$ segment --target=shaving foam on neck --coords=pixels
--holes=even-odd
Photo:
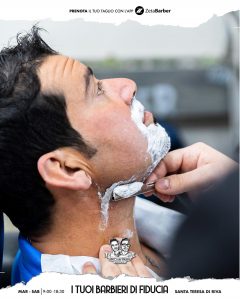
[[[109,188],[107,188],[104,194],[98,192],[98,195],[101,202],[101,223],[99,229],[104,231],[107,225],[108,221],[109,214],[108,216],[109,203],[112,198],[113,193],[114,189],[118,186],[123,186],[137,179],[135,177],[131,177],[129,180],[117,182],[112,184]]]

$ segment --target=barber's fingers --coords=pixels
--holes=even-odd
[[[82,269],[82,273],[85,274],[97,274],[97,271],[94,265],[90,262],[86,262],[83,266]]]
[[[156,182],[157,180],[158,179],[163,177],[168,173],[167,170],[166,165],[163,160],[157,165],[157,166],[151,174],[147,179],[145,182],[148,183]],[[147,192],[146,195],[148,195]]]
[[[175,198],[175,195],[168,195],[160,193],[159,194],[156,190],[154,193],[154,195],[162,201],[166,203],[167,202],[173,202]]]
[[[168,166],[171,170],[179,168],[181,164],[180,161],[180,156],[182,155],[177,154],[178,160],[177,158],[178,163],[174,162],[172,162],[176,160],[175,158],[175,154],[173,155],[174,159],[172,159],[172,152],[167,155],[170,155],[170,158],[165,158],[167,162],[167,164],[163,159],[154,170],[152,174],[147,178],[146,183],[149,183],[156,182],[160,179],[167,175],[169,173]],[[154,195],[164,202],[172,202],[176,196],[173,194],[168,195],[170,194],[163,192],[162,194],[161,189],[156,190],[156,184],[155,187],[155,191],[148,192],[143,194],[147,197]],[[170,165],[172,163],[173,165],[169,167],[169,163]]]
[[[155,194],[165,202],[170,200],[163,196],[165,195],[169,195],[173,196],[185,192],[189,192],[200,189],[204,189],[212,184],[225,175],[233,168],[234,168],[238,165],[232,160],[218,151],[203,143],[196,143],[187,147],[169,152],[154,170],[153,172],[146,181],[147,183],[152,182],[156,182],[154,195]],[[148,193],[147,196],[152,195]]]
[[[199,163],[199,158],[202,152],[204,152],[205,148],[203,149],[201,148],[206,147],[204,144],[200,143],[196,143],[196,144],[180,149],[175,150],[168,153],[161,162],[157,165],[152,174],[148,177],[146,181],[147,183],[151,182],[155,182],[159,179],[162,178],[168,174],[175,173],[189,172],[197,168]]]
[[[162,178],[156,182],[155,187],[156,192],[161,194],[168,195],[175,195],[180,194],[184,192],[189,192],[194,190],[201,189],[205,188],[209,186],[216,180],[216,176],[215,171],[213,165],[206,165],[192,171],[180,174],[176,174],[172,175]]]
[[[134,267],[137,274],[137,276],[142,277],[151,278],[152,276],[151,274],[138,255],[136,255],[131,261],[131,262]]]
[[[164,161],[161,161],[158,166],[157,166],[153,172],[148,178],[145,183],[156,182],[161,178],[164,177],[167,173],[166,165]],[[161,193],[156,190],[154,191],[153,189],[153,191],[145,193],[143,194],[147,197],[154,195],[164,202],[171,202],[174,200],[175,196],[173,195],[168,195]]]
[[[163,177],[167,174],[166,166],[164,162],[162,160],[147,179],[145,182],[146,183],[151,183],[155,182],[159,179]],[[169,197],[167,199],[166,196],[162,195],[159,192],[157,196],[157,197],[161,199],[162,201],[167,202]],[[143,194],[147,197],[149,197],[156,193],[155,192],[153,189],[151,192],[147,192]]]
[[[160,199],[161,201],[166,202],[173,202],[175,198],[175,196],[173,195],[168,195],[160,193],[155,190],[156,191],[148,192],[150,193],[145,193],[143,194],[147,197],[149,197],[153,195]]]
[[[117,264],[113,264],[115,263],[109,261],[106,257],[106,253],[110,253],[111,251],[111,247],[108,245],[103,245],[100,249],[99,256],[101,267],[101,272],[103,277],[116,277],[121,274],[121,272]]]

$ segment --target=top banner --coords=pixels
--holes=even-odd
[[[50,19],[54,21],[63,21],[72,20],[78,18],[91,22],[108,23],[118,25],[129,20],[136,21],[144,25],[158,25],[156,24],[189,27],[196,27],[210,19],[213,15],[221,16],[228,12],[238,10],[240,6],[239,1],[235,0],[223,1],[220,4],[219,1],[196,1],[186,0],[178,1],[174,0],[162,1],[153,0],[147,1],[129,1],[125,0],[117,2],[107,0],[97,1],[92,0],[86,1],[79,1],[75,0],[67,1],[53,1],[43,0],[37,4],[31,0],[15,1],[11,0],[4,3],[0,11],[0,19],[5,20],[33,20]]]

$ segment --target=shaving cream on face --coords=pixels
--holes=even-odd
[[[170,139],[166,132],[164,128],[158,124],[150,124],[149,126],[145,126],[143,122],[144,118],[144,107],[139,101],[134,98],[132,102],[131,115],[132,119],[142,134],[146,137],[148,146],[147,151],[151,158],[152,163],[148,168],[142,180],[143,181],[149,176],[160,161],[168,152],[170,148]],[[115,183],[107,189],[102,196],[99,192],[99,197],[101,201],[102,225],[102,230],[106,227],[108,220],[108,214],[109,202],[112,198],[112,195],[116,194],[125,198],[132,197],[130,196],[139,191],[142,187],[143,183],[141,182],[135,182],[136,178],[133,177],[126,181],[122,181]]]
[[[152,162],[148,169],[146,171],[143,181],[149,176],[160,161],[167,153],[170,148],[170,139],[167,134],[164,128],[157,124],[150,124],[149,126],[145,126],[143,122],[144,118],[144,107],[139,101],[134,98],[132,104],[131,115],[133,120],[138,128],[147,139],[148,145],[147,152],[150,154]],[[118,195],[124,198],[130,197],[135,193],[139,191],[142,187],[142,182],[133,182],[133,183],[122,185],[115,188],[113,192],[113,196]],[[132,192],[134,189],[134,193]]]
[[[166,132],[164,128],[158,124],[150,124],[149,126],[145,126],[143,122],[144,118],[144,107],[139,101],[134,98],[132,104],[131,115],[134,122],[138,128],[147,139],[148,145],[147,151],[151,157],[152,163],[149,170],[147,170],[147,177],[151,172],[165,155],[166,155],[170,148],[170,139]]]

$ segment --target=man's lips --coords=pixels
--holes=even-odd
[[[145,126],[149,126],[149,125],[154,123],[154,118],[151,112],[147,111],[144,111],[144,117],[143,122]]]

